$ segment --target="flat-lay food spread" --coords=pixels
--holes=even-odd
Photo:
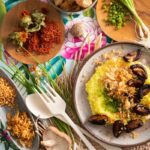
[[[89,118],[89,122],[99,125],[113,125],[113,133],[115,137],[119,137],[122,132],[130,132],[137,128],[141,127],[149,118],[150,111],[149,104],[150,99],[149,96],[150,88],[149,90],[150,84],[150,69],[146,66],[138,61],[139,57],[140,59],[141,51],[139,50],[132,52],[121,58],[112,58],[108,60],[101,65],[96,68],[96,72],[92,75],[91,79],[86,83],[86,90],[88,94],[88,98],[91,109],[93,115]]]
[[[150,29],[150,4],[149,0],[145,0],[141,1],[137,0],[28,0],[24,1],[18,0],[0,0],[0,150],[100,150],[104,149],[109,150],[134,150],[136,149],[149,150],[150,133]]]

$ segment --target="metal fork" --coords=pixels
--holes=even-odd
[[[38,89],[39,89],[41,93],[37,92],[39,91],[37,89],[36,91],[43,101],[48,107],[49,111],[50,109],[51,114],[55,115],[53,116],[61,115],[69,124],[76,132],[81,139],[87,147],[90,150],[97,150],[94,147],[82,133],[75,123],[71,120],[71,119],[67,114],[65,111],[66,109],[66,104],[65,102],[57,93],[46,81],[44,81],[45,85],[42,83],[41,82],[42,88],[38,87]],[[46,94],[44,91],[44,90],[47,92]]]

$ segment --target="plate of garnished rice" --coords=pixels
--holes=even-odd
[[[107,46],[97,51],[91,56],[85,60],[78,74],[74,90],[74,99],[76,110],[80,120],[86,129],[94,136],[100,140],[110,144],[122,147],[132,146],[144,143],[150,140],[150,134],[149,136],[150,128],[150,67],[149,52],[145,48],[140,45],[132,43],[115,43]]]

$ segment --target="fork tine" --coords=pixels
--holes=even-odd
[[[52,87],[51,88],[50,84],[48,84],[44,79],[44,82],[48,88],[52,93],[55,97],[56,95],[54,94],[56,94]]]
[[[44,82],[47,86],[49,89],[49,91],[50,89],[52,93],[53,91],[54,96],[59,96],[55,90],[49,85],[51,84],[48,84],[44,79]]]
[[[46,128],[43,123],[42,123],[39,119],[37,123],[44,131]]]
[[[40,94],[35,88],[35,90],[40,97],[42,99],[46,106],[47,106],[47,103],[51,103],[51,104],[53,103],[49,100],[50,98],[42,91],[44,90],[40,90],[42,89],[38,87],[40,91],[42,94]]]
[[[43,83],[41,83],[43,88],[44,88],[44,90],[48,93],[51,98],[52,101],[55,102],[54,100],[54,96],[46,87]]]

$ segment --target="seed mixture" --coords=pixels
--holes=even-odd
[[[117,100],[121,100],[122,104],[123,102],[125,106],[125,109],[129,109],[130,107],[129,101],[128,100],[130,96],[131,100],[134,96],[136,92],[136,88],[128,85],[127,82],[133,78],[133,75],[131,71],[126,65],[122,64],[123,65],[119,66],[108,67],[108,71],[107,71],[106,75],[103,80],[106,91],[107,89],[107,94],[111,97],[115,98]]]
[[[0,78],[0,106],[6,106],[13,107],[15,104],[16,95],[16,91],[15,90],[5,78],[1,77]]]
[[[16,137],[19,143],[24,147],[31,148],[32,146],[33,140],[35,136],[34,128],[32,123],[26,112],[19,112],[19,111],[13,116],[12,114],[8,113],[7,116],[7,130],[9,130],[12,136]]]

